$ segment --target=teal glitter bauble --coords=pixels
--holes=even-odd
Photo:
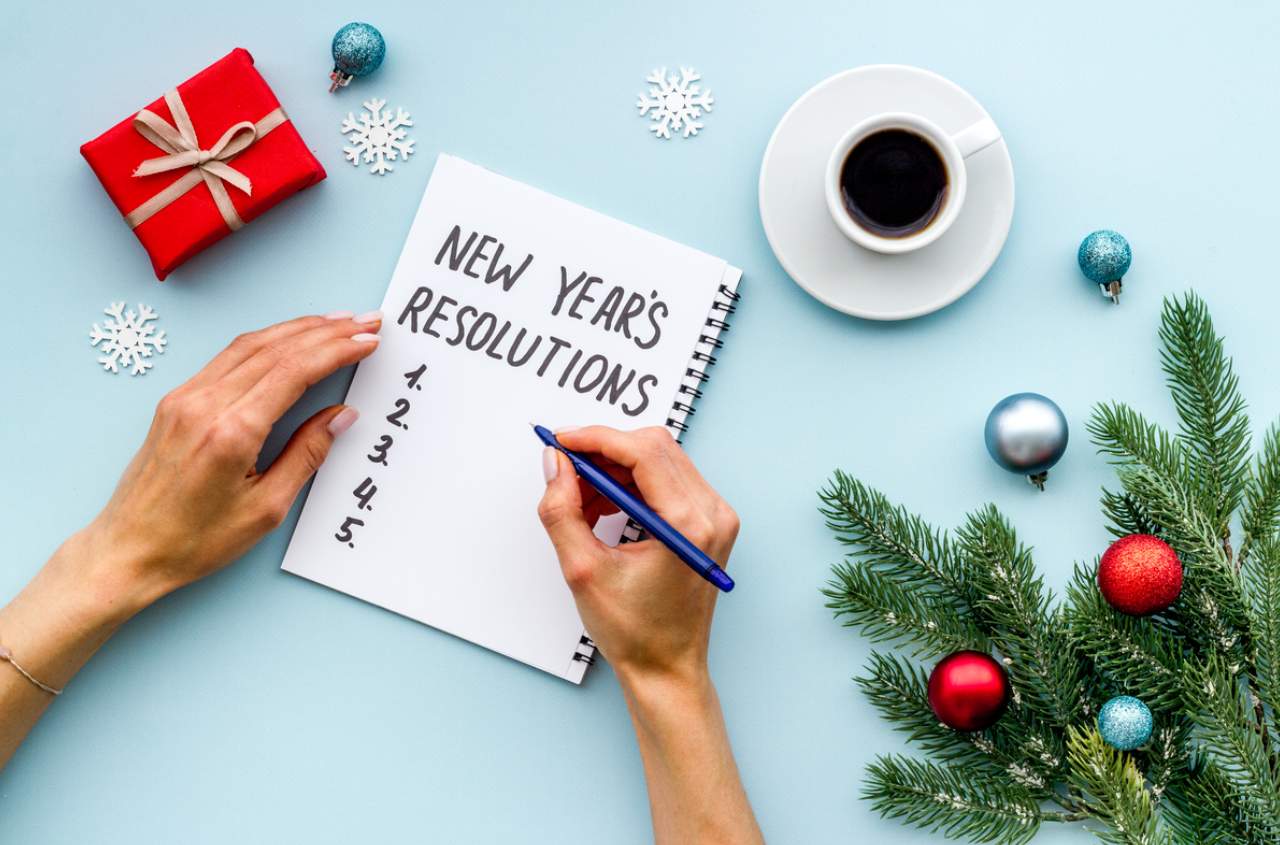
[[[1139,698],[1126,695],[1120,695],[1108,700],[1101,709],[1098,716],[1098,729],[1104,741],[1118,750],[1127,751],[1137,748],[1148,741],[1153,729],[1153,718],[1150,710]]]
[[[1085,237],[1078,249],[1077,258],[1080,269],[1089,280],[1098,284],[1103,294],[1118,303],[1122,278],[1131,265],[1132,253],[1128,241],[1120,234],[1111,230],[1098,230]]]
[[[381,64],[385,55],[385,42],[379,30],[368,23],[354,22],[347,24],[337,31],[332,42],[332,52],[334,60],[334,69],[330,76],[333,81],[330,91],[348,84],[352,78],[365,76],[376,70]]]

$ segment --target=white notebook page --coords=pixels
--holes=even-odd
[[[664,424],[722,281],[741,275],[722,260],[617,221],[455,158],[439,156],[384,299],[381,349],[359,366],[346,400],[362,414],[354,426],[339,438],[314,482],[282,565],[284,569],[578,683],[588,664],[574,659],[584,629],[535,510],[543,490],[539,443],[527,423],[552,426],[603,424],[625,429]],[[603,519],[596,532],[608,543],[617,543],[623,522]]]

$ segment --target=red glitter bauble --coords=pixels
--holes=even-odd
[[[1182,566],[1175,551],[1167,543],[1152,535],[1134,534],[1119,539],[1112,543],[1102,557],[1097,574],[1098,587],[1106,600],[1114,609],[1133,616],[1145,616],[1164,611],[1175,601],[1181,590],[1183,575]]]
[[[928,682],[928,700],[931,708],[940,721],[952,728],[963,731],[975,731],[989,727],[997,721],[1006,709],[1011,693],[1010,683],[1002,665],[989,655],[978,651],[964,650],[948,655],[934,667]]]

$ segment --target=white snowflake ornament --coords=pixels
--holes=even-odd
[[[414,140],[406,138],[407,132],[403,127],[414,126],[409,113],[398,106],[394,118],[389,110],[385,110],[386,100],[375,98],[362,103],[364,110],[358,120],[350,111],[342,124],[341,133],[347,136],[354,146],[344,147],[347,160],[357,167],[360,163],[370,164],[369,172],[382,175],[394,169],[389,162],[406,159],[413,153]]]
[[[97,360],[107,372],[119,374],[121,364],[126,368],[132,367],[132,375],[144,375],[154,364],[146,359],[151,358],[154,353],[163,353],[167,342],[164,330],[156,331],[156,327],[149,324],[158,318],[156,312],[144,304],[139,303],[137,312],[125,310],[125,302],[115,302],[103,311],[110,318],[101,325],[94,323],[90,333],[91,345],[98,348],[104,355]]]
[[[651,122],[648,127],[658,138],[669,140],[672,136],[672,131],[681,132],[684,138],[696,136],[703,126],[699,119],[704,113],[711,111],[714,101],[710,91],[702,91],[700,86],[695,84],[702,76],[691,68],[681,68],[679,77],[673,75],[667,76],[666,67],[651,72],[645,81],[652,83],[647,95],[640,95],[637,104],[640,116],[648,116]]]

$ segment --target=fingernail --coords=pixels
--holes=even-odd
[[[555,429],[553,433],[559,435],[557,434],[569,433],[580,429],[582,426],[566,426]]]
[[[354,312],[349,310],[339,310],[324,315],[324,319],[332,321],[352,318],[354,316]]]
[[[360,333],[350,337],[351,340],[359,342],[371,342],[375,343],[380,341],[380,336],[372,333]]]
[[[542,457],[543,471],[545,480],[548,484],[555,479],[558,473],[558,464],[557,451],[552,447],[549,446],[544,448]]]
[[[335,437],[347,431],[358,418],[360,413],[353,407],[346,406],[330,420],[327,427],[330,434]]]
[[[354,322],[361,324],[370,324],[381,321],[384,313],[380,310],[373,310],[360,315],[353,318]]]

